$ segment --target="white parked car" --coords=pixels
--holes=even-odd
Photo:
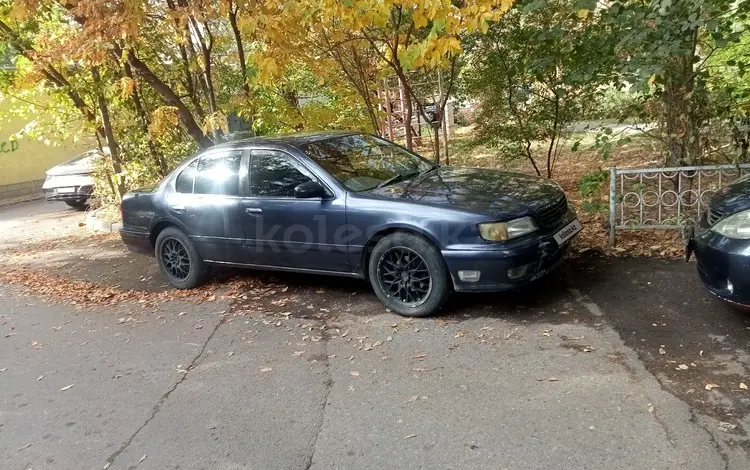
[[[98,150],[91,150],[77,156],[73,159],[47,170],[46,179],[42,187],[47,201],[61,201],[78,210],[85,210],[93,193],[94,183],[92,176],[94,162],[102,156]]]

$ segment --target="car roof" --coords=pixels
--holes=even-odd
[[[266,144],[277,145],[288,145],[296,147],[302,145],[350,135],[356,135],[361,133],[350,131],[310,131],[306,132],[302,132],[264,136],[259,136],[234,140],[211,147],[211,149],[224,149],[243,148],[249,145],[262,145]]]

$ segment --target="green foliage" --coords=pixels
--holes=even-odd
[[[633,92],[613,86],[598,92],[594,95],[594,102],[585,109],[582,119],[589,120],[614,120],[618,122],[623,122],[629,118],[640,114],[646,97],[643,93]]]
[[[610,175],[608,171],[602,170],[598,170],[584,175],[579,182],[578,187],[578,192],[583,196],[583,200],[581,206],[584,211],[594,213],[607,211],[608,207],[607,203],[604,197],[604,193],[603,188],[608,185]]]
[[[701,164],[706,156],[716,152],[715,141],[703,131],[717,118],[725,119],[716,104],[716,97],[711,82],[717,77],[722,81],[719,70],[711,67],[710,60],[740,40],[750,13],[750,0],[623,0],[612,2],[601,20],[613,24],[620,31],[617,52],[621,58],[619,69],[623,80],[631,83],[637,91],[644,93],[648,98],[638,116],[641,121],[657,123],[657,128],[649,134],[663,144],[664,164],[671,165]],[[734,59],[724,62],[729,65],[744,69],[746,61]]]
[[[478,100],[480,105],[476,120],[480,143],[496,148],[502,158],[527,158],[539,173],[551,178],[559,151],[560,142],[567,132],[569,124],[580,119],[592,105],[600,87],[615,80],[615,62],[613,31],[607,24],[597,20],[591,12],[581,13],[581,2],[573,0],[519,1],[515,9],[506,14],[500,21],[490,26],[488,34],[473,37],[467,42],[466,49],[469,54],[468,66],[464,72],[465,92]]]

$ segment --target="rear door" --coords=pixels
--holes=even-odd
[[[184,169],[175,181],[175,192],[170,196],[168,211],[184,225],[199,254],[205,261],[232,262],[244,262],[244,238],[242,200],[240,196],[245,178],[240,176],[246,174],[247,158],[243,150],[222,150],[205,154]]]
[[[249,262],[253,264],[320,271],[349,272],[350,268],[345,236],[345,197],[335,197],[332,190],[327,198],[300,199],[295,197],[294,189],[297,185],[314,180],[325,186],[316,175],[298,159],[289,153],[278,150],[252,150],[250,155],[249,176],[249,196],[243,199],[245,218],[244,226],[247,239]]]

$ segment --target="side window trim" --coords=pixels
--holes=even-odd
[[[320,179],[309,167],[292,154],[284,150],[276,149],[269,149],[255,148],[248,151],[248,156],[247,189],[246,198],[259,199],[282,199],[286,200],[297,199],[293,196],[259,196],[252,194],[252,181],[253,175],[251,174],[253,158],[258,155],[269,154],[277,154],[282,155],[290,161],[293,166],[306,176],[324,187],[328,193],[335,194],[328,186],[325,182]],[[311,200],[317,200],[321,198],[308,199]]]
[[[197,169],[199,164],[200,157],[191,160],[188,164],[184,165],[180,172],[171,180],[170,184],[172,191],[177,194],[190,195],[194,194],[195,186],[195,178],[197,173]],[[184,172],[188,171],[193,164],[195,167],[192,172],[191,185],[191,192],[179,192],[177,188],[177,182]]]

